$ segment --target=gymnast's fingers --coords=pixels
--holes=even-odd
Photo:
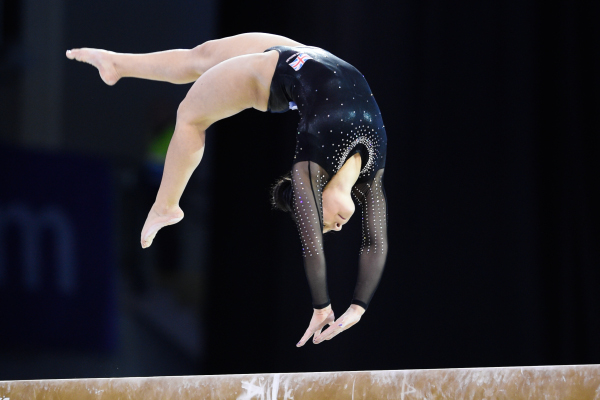
[[[311,336],[313,335],[314,331],[309,325],[309,328],[308,328],[303,336],[297,344],[296,346],[298,347],[302,347]]]
[[[349,310],[337,320],[326,330],[322,334],[315,338],[314,344],[318,344],[325,340],[329,340],[336,336],[340,333],[356,324],[360,320],[359,316],[354,315],[354,313]]]
[[[297,347],[300,347],[304,345],[316,331],[321,329],[324,325],[325,323],[324,321],[320,323],[319,322],[314,320],[314,316],[309,326],[305,332],[303,336],[297,344]]]
[[[303,336],[296,346],[299,347],[303,346],[310,338],[313,335],[318,336],[325,325],[332,324],[335,319],[334,312],[330,309],[325,312],[315,310],[312,317],[308,328]]]
[[[313,336],[313,343],[316,343],[317,337],[320,335],[323,328],[321,328],[316,331],[315,332]]]
[[[324,340],[328,340],[332,337],[336,335],[337,335],[337,333],[341,332],[341,328],[337,327],[334,324],[327,329],[320,335],[314,339],[314,344],[318,344],[324,341]],[[336,333],[335,334],[336,331],[340,331]]]
[[[338,326],[336,330],[335,328],[324,340],[330,340],[342,332],[348,329],[357,323],[359,321],[353,321],[342,325],[340,328],[338,324]]]
[[[322,323],[316,326],[315,327],[312,323],[309,327],[301,339],[297,344],[297,347],[301,347],[309,340],[311,336],[315,335],[315,337],[319,334],[326,323],[324,320]]]

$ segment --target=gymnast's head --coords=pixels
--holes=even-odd
[[[354,213],[355,209],[355,205],[351,197],[350,193],[347,193],[340,188],[334,185],[327,184],[323,190],[322,196],[323,208],[323,233],[334,231],[340,231]],[[293,190],[291,176],[290,172],[279,179],[273,187],[271,192],[272,196],[272,204],[274,208],[288,213],[295,219],[293,208]]]

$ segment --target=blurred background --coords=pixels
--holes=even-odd
[[[600,5],[596,2],[566,1],[451,2],[435,0],[320,2],[205,0],[79,2],[70,0],[0,0],[0,351],[0,380],[171,375],[478,367],[600,363],[600,179]],[[270,209],[269,188],[292,165],[296,112],[277,115],[248,111],[210,127],[204,158],[181,200],[186,217],[180,224],[163,229],[150,249],[140,249],[139,234],[160,182],[166,147],[173,131],[177,106],[191,86],[127,79],[106,87],[93,67],[66,60],[65,49],[87,46],[134,53],[193,47],[207,40],[250,31],[277,33],[329,50],[357,67],[365,75],[380,105],[389,138],[385,184],[388,198],[390,251],[382,283],[361,323],[329,342],[295,348],[313,313],[296,228],[288,216]],[[340,316],[350,304],[357,268],[360,228],[358,220],[351,220],[345,230],[325,237],[330,291],[335,312]]]

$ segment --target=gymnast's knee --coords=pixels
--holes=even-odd
[[[193,107],[185,98],[180,104],[177,111],[177,125],[184,127],[185,126],[201,132],[204,132],[210,125],[208,116],[196,107]]]
[[[216,53],[215,49],[217,46],[216,40],[209,40],[197,46],[190,50],[192,57],[195,70],[200,75],[202,74],[212,66],[214,65],[213,59]]]

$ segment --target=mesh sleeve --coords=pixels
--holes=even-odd
[[[372,182],[358,185],[353,188],[353,193],[360,204],[362,209],[362,221],[363,239],[359,257],[359,267],[357,281],[353,297],[352,303],[367,308],[379,284],[384,268],[388,249],[387,226],[387,206],[385,192],[383,186],[383,169],[379,169]]]
[[[305,271],[311,293],[313,308],[318,309],[327,307],[330,303],[327,285],[326,266],[323,246],[322,199],[322,190],[328,180],[328,175],[318,164],[308,161],[295,163],[292,170],[292,183],[294,194],[294,217],[301,238]]]

